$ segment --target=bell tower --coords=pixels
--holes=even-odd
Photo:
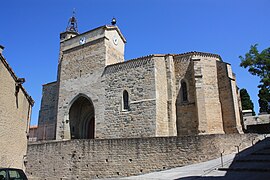
[[[87,125],[87,129],[91,129],[91,133],[95,135],[90,138],[97,138],[101,137],[100,130],[104,121],[105,103],[105,93],[106,95],[104,80],[104,71],[107,66],[124,62],[124,49],[126,41],[116,24],[116,20],[114,17],[110,25],[104,25],[79,34],[77,24],[77,20],[74,12],[72,16],[69,20],[66,31],[60,34],[60,48],[58,68],[58,83],[57,116],[56,139],[70,139],[74,137],[87,137],[77,134],[86,127],[86,124],[91,120],[90,115],[95,121],[91,121],[92,125]],[[80,112],[85,112],[90,119],[86,121],[75,122],[76,119],[80,119],[78,113],[83,116]],[[83,97],[91,103],[86,104],[76,100]],[[81,122],[87,122],[84,127],[82,127],[76,130],[77,125]],[[79,111],[78,108],[88,108],[88,105],[92,111]]]
[[[78,30],[77,20],[75,16],[75,10],[73,10],[73,13],[68,22],[68,24],[65,32],[62,32],[60,35],[60,40],[61,42],[65,40],[69,39],[78,35],[79,35]]]

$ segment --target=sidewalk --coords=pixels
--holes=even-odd
[[[120,179],[130,179],[134,180],[138,179],[145,180],[151,179],[160,180],[178,179],[181,178],[189,177],[191,176],[197,179],[199,175],[200,176],[209,176],[207,175],[214,176],[224,176],[226,173],[226,171],[221,171],[215,170],[220,167],[221,167],[221,157],[216,159],[205,162],[186,166],[182,167],[175,168],[158,172],[155,172],[137,176],[122,178]],[[235,156],[235,154],[231,154],[223,157],[224,166],[225,165],[229,165],[233,160]]]

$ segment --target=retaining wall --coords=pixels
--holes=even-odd
[[[240,146],[241,150],[252,145],[259,137],[254,134],[231,134],[227,135],[207,135],[195,136],[173,137],[136,138],[128,139],[110,139],[88,140],[53,141],[51,142],[30,144],[28,147],[26,171],[30,179],[88,179],[110,177],[119,177],[135,175],[166,169],[174,167],[187,165],[205,161],[219,157],[221,152],[229,154],[237,151],[236,146]]]

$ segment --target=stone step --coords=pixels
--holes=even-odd
[[[270,149],[262,149],[258,151],[257,152],[261,152],[270,153]],[[255,153],[256,153],[256,152],[255,152]]]
[[[240,168],[242,167],[236,168],[228,168],[224,167],[222,168],[218,168],[218,170],[223,171],[239,171],[254,172],[270,172],[270,168]]]
[[[270,152],[255,152],[250,155],[270,155]]]
[[[239,162],[257,162],[255,161],[260,162],[270,162],[270,155],[266,155],[262,156],[263,155],[249,154],[251,155],[243,156],[237,156],[233,159],[230,159],[232,160],[226,162],[225,160],[224,164],[229,164]]]
[[[270,162],[270,159],[239,159],[237,160],[235,161],[237,162]]]
[[[248,161],[244,162],[246,161],[239,162],[235,161],[230,165],[229,164],[222,167],[218,168],[218,170],[226,170],[243,171],[248,170],[255,171],[259,171],[259,169],[262,169],[262,171],[268,171],[268,169],[270,173],[270,161],[266,162],[260,162]]]
[[[252,160],[257,161],[265,160],[266,161],[270,161],[270,155],[267,155],[263,154],[265,155],[259,154],[260,155],[256,154],[251,154],[247,156],[238,156],[233,160],[235,161],[239,161],[243,160],[252,161]]]

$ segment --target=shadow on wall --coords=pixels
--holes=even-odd
[[[258,142],[249,148],[246,149],[238,153],[233,160],[231,164],[227,165],[228,166],[224,165],[223,167],[216,168],[218,169],[213,168],[209,175],[211,176],[204,175],[202,176],[192,176],[176,179],[177,180],[194,180],[194,179],[198,180],[221,179],[236,180],[240,179],[251,180],[265,180],[270,179],[270,137]],[[220,176],[217,174],[222,171],[226,171],[226,174],[224,176]]]
[[[177,135],[180,136],[193,135],[197,135],[199,134],[198,130],[199,122],[198,123],[197,109],[195,101],[196,97],[195,92],[195,83],[193,67],[194,67],[193,63],[189,62],[189,63],[185,65],[187,66],[185,70],[178,72],[176,81],[177,83],[177,93],[175,105],[176,107],[176,117]],[[184,72],[183,74],[181,73]]]

